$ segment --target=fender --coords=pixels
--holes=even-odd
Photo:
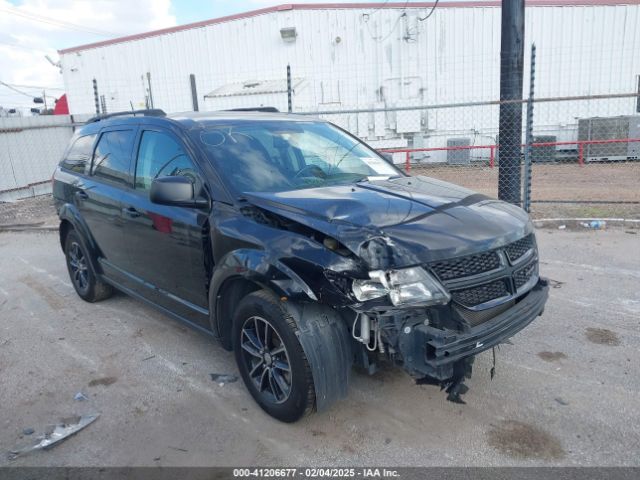
[[[73,227],[80,235],[85,247],[90,252],[90,259],[97,259],[101,254],[100,250],[91,234],[88,226],[82,217],[77,207],[73,204],[69,203],[65,203],[59,210],[59,217],[61,222],[65,220],[70,222]],[[97,273],[102,273],[99,263],[91,260],[92,265]],[[64,245],[60,246],[64,249]]]
[[[314,383],[316,399],[316,411],[321,412],[327,409],[336,401],[347,396],[353,361],[352,345],[350,333],[346,323],[338,312],[333,308],[313,302],[296,303],[287,301],[284,306],[292,315],[298,326],[297,335],[310,366]]]
[[[317,297],[308,284],[290,268],[278,260],[270,257],[266,251],[254,249],[238,249],[228,253],[217,263],[212,276],[209,292],[209,300],[212,332],[218,337],[222,337],[225,330],[223,323],[232,321],[220,314],[221,300],[221,292],[226,282],[236,279],[244,279],[272,291],[279,297],[284,297],[296,301],[318,301]]]

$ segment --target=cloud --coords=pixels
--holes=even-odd
[[[24,0],[16,5],[6,0],[0,0],[0,80],[11,84],[62,88],[62,78],[58,69],[50,64],[43,56],[48,55],[57,62],[59,49],[104,40],[109,38],[173,26],[177,20],[171,12],[171,0]],[[27,110],[34,105],[29,97],[14,92],[0,85],[0,105],[6,108],[19,107]],[[28,87],[17,87],[30,95],[41,96],[41,90]],[[52,95],[59,96],[63,90],[51,90]]]

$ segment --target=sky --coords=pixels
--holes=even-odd
[[[47,54],[55,64],[58,60],[57,50],[116,37],[194,22],[286,3],[315,3],[309,0],[106,0],[0,0],[0,83],[0,106],[7,108],[18,108],[27,113],[31,107],[40,107],[33,102],[33,96],[42,97],[44,90],[49,107],[63,92],[62,77],[58,69],[45,58]],[[345,0],[325,0],[334,3],[345,3]],[[368,0],[384,4],[385,0]]]

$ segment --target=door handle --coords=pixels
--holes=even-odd
[[[87,193],[81,190],[80,190],[75,193],[75,195],[76,197],[81,200],[86,200],[89,198]]]
[[[131,218],[135,218],[140,217],[141,213],[138,211],[133,207],[128,207],[122,209],[123,214]]]

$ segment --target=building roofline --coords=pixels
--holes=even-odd
[[[389,2],[384,4],[376,3],[320,3],[298,4],[284,4],[217,18],[156,30],[135,34],[58,50],[61,55],[121,43],[174,33],[257,16],[275,12],[297,10],[342,9],[402,9],[406,8],[417,9],[433,8],[434,2]],[[600,6],[633,5],[640,4],[640,0],[526,0],[526,6]],[[500,7],[502,2],[498,0],[490,0],[486,1],[478,1],[442,2],[438,3],[438,8]]]

